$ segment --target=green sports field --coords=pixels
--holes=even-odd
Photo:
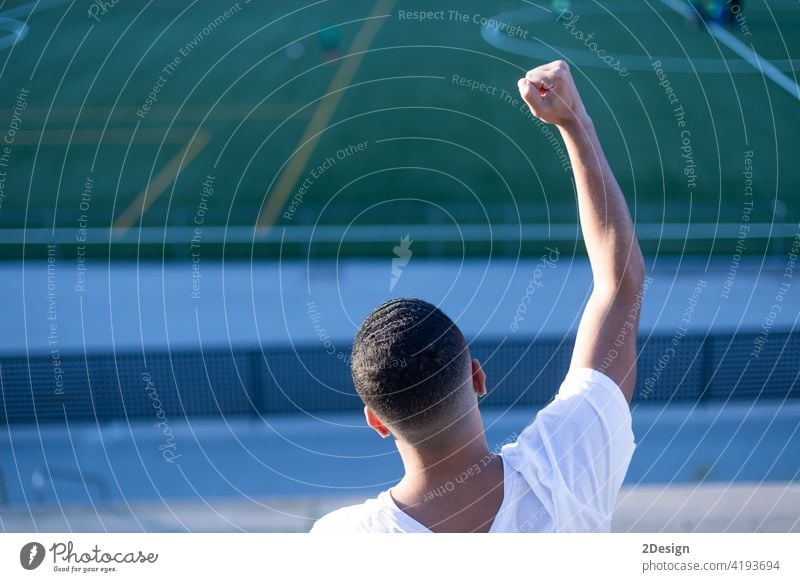
[[[800,60],[800,4],[788,1],[746,1],[742,18],[725,30],[752,55],[749,61],[701,24],[692,22],[659,0],[573,2],[569,13],[552,10],[550,3],[465,1],[431,4],[418,1],[254,1],[74,3],[58,1],[1,3],[0,100],[0,221],[4,259],[43,255],[50,240],[66,255],[184,258],[198,251],[210,256],[390,255],[400,235],[409,234],[416,252],[438,254],[534,252],[549,241],[574,241],[576,217],[570,175],[557,132],[532,120],[518,101],[515,82],[527,69],[560,56],[568,60],[640,228],[646,253],[714,253],[780,251],[780,239],[794,236],[800,215],[800,94],[791,92]]]

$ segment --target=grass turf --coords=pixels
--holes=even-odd
[[[462,254],[467,251],[512,254],[535,251],[542,244],[461,245],[459,226],[481,224],[488,239],[492,225],[508,223],[576,223],[574,196],[556,132],[546,133],[515,104],[516,80],[528,69],[560,54],[579,57],[572,70],[638,223],[740,223],[752,200],[752,220],[797,222],[800,217],[798,150],[800,146],[800,101],[751,68],[701,27],[694,27],[659,2],[572,2],[573,21],[549,9],[549,3],[461,1],[435,7],[441,19],[419,22],[407,14],[429,9],[424,2],[388,2],[362,61],[342,87],[342,70],[353,57],[342,58],[366,27],[373,3],[322,2],[117,3],[91,17],[86,8],[61,4],[32,13],[26,37],[0,53],[0,133],[7,135],[21,91],[27,90],[8,155],[0,207],[2,228],[103,228],[127,215],[130,227],[192,227],[202,208],[202,226],[253,227],[295,153],[302,136],[324,110],[310,154],[277,206],[275,235],[281,226],[405,224],[430,226],[409,228],[418,252]],[[734,26],[732,33],[790,75],[800,36],[800,11],[793,2],[746,2],[747,36]],[[521,8],[519,31],[505,31],[524,40],[541,58],[513,54],[485,42],[477,19]],[[100,256],[188,255],[191,240],[168,236],[169,245],[100,245],[91,251]],[[682,240],[647,242],[649,252],[730,253],[735,241]],[[228,244],[226,253],[298,256],[307,246]],[[341,239],[317,252],[391,255],[391,245],[349,244],[343,227]],[[599,49],[632,69],[624,77],[596,56]],[[425,245],[429,228],[451,233],[453,242]],[[22,244],[4,244],[0,250],[5,258],[23,257]],[[658,61],[683,62],[659,76],[651,65]],[[745,197],[745,164],[752,166],[753,197]],[[222,244],[203,242],[203,253],[222,254]],[[323,97],[329,88],[344,92],[337,104]],[[750,239],[745,251],[762,252],[766,245]],[[203,194],[203,181],[214,175],[213,195]],[[364,151],[343,155],[348,145],[367,143]],[[189,144],[198,131],[209,139],[206,144]],[[322,54],[339,37],[339,53]],[[5,2],[0,16],[24,3]],[[82,198],[88,176],[92,181],[91,198]],[[25,256],[43,253],[41,245],[30,245]],[[61,253],[74,253],[74,244],[63,244]],[[180,169],[181,153],[192,152]]]

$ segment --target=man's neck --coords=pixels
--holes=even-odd
[[[405,476],[391,491],[392,497],[404,512],[434,531],[487,531],[503,499],[503,470],[502,459],[490,451],[484,435],[480,434],[457,445],[443,446],[438,449],[419,449],[397,442],[405,468]]]
[[[454,439],[450,442],[428,447],[414,447],[406,443],[398,442],[398,447],[405,469],[405,477],[411,482],[418,480],[427,481],[438,476],[451,476],[454,470],[470,466],[475,463],[492,456],[484,434],[480,433],[473,436],[460,439]]]

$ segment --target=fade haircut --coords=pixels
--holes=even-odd
[[[358,330],[354,341],[351,362],[351,372],[356,389],[363,402],[399,437],[419,445],[425,440],[436,440],[437,436],[458,425],[475,401],[472,385],[471,360],[465,338],[454,322],[434,305],[418,299],[395,299],[382,304],[369,314]]]

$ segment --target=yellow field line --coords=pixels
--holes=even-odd
[[[204,148],[210,140],[210,133],[205,130],[199,130],[196,135],[187,142],[169,161],[120,216],[116,220],[113,225],[115,236],[120,237],[131,227],[139,221],[149,207],[177,178],[181,172]]]
[[[175,143],[182,144],[195,133],[195,128],[171,128],[167,134],[165,128],[139,128],[131,143],[131,135],[134,128],[117,128],[108,130],[94,129],[78,129],[74,131],[68,129],[39,131],[33,130],[23,130],[16,133],[14,141],[14,145],[39,145],[41,138],[41,145],[97,146],[101,144],[102,137],[102,145],[155,144],[168,143]]]
[[[343,88],[350,84],[368,49],[385,19],[376,16],[388,14],[396,0],[381,0],[376,4],[369,17],[359,30],[349,50],[350,56],[343,59],[325,94],[328,95],[318,105],[298,144],[299,150],[285,169],[269,196],[267,203],[257,222],[258,227],[269,230],[275,222],[282,208],[299,179],[314,151],[319,140],[315,136],[321,132],[330,121],[344,94]]]

